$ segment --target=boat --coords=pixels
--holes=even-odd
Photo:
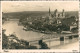
[[[27,31],[29,30],[25,27],[24,26],[23,30]]]
[[[60,33],[67,34],[71,34],[73,32],[67,31],[63,31]]]

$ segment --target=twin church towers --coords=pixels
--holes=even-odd
[[[57,22],[60,22],[61,19],[65,18],[65,13],[63,8],[62,12],[58,12],[57,8],[52,14],[50,8],[49,9],[49,17],[50,23],[53,22],[54,19],[57,19]]]

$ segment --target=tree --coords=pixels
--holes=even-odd
[[[7,36],[6,35],[3,31],[2,29],[2,49],[8,49],[8,41],[9,41]]]
[[[68,18],[65,18],[61,21],[63,25],[69,26],[72,25],[72,22],[76,22],[75,17],[76,16],[72,16]]]
[[[46,43],[41,40],[39,40],[39,45],[42,47],[39,49],[49,49]]]
[[[73,28],[70,30],[74,33],[77,33],[78,32],[78,28],[76,27],[74,28]]]

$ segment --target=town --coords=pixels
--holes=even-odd
[[[7,34],[4,33],[7,32],[7,29],[5,29],[4,30],[5,26],[4,27],[2,30],[2,40],[3,38],[2,42],[3,42],[2,48],[5,49],[48,49],[52,48],[50,46],[50,44],[51,40],[53,41],[53,39],[57,38],[56,39],[59,37],[60,41],[63,41],[64,42],[65,37],[64,39],[64,37],[68,36],[70,40],[73,39],[73,35],[75,39],[77,36],[78,38],[78,25],[79,19],[78,21],[78,16],[72,15],[68,15],[68,14],[67,12],[67,16],[65,11],[66,10],[62,9],[62,12],[60,12],[56,9],[52,12],[50,9],[49,7],[48,12],[45,16],[45,13],[44,15],[40,15],[40,12],[37,16],[35,13],[35,16],[28,16],[30,15],[26,16],[27,15],[23,16],[19,16],[21,18],[16,18],[13,16],[7,14],[6,16],[6,13],[2,12],[3,16],[2,17],[3,22],[2,20],[2,24],[5,25],[6,22],[9,23],[9,21],[14,23],[13,24],[17,22],[14,21],[20,21],[16,24],[18,25],[17,27],[15,27],[18,31],[20,30],[17,28],[21,28],[19,27],[18,26],[22,26],[24,27],[20,29],[23,30],[26,34],[26,32],[30,31],[30,33],[35,33],[33,32],[41,33],[41,35],[44,34],[46,35],[43,35],[44,37],[31,41],[26,40],[22,39],[20,39],[18,38],[16,33],[14,31],[13,34],[9,34],[7,37]],[[25,36],[22,32],[19,33],[22,33],[22,35],[20,34],[18,35]],[[49,40],[47,41],[45,40],[50,39],[51,39],[50,41]],[[48,45],[46,42],[49,42],[49,43]],[[36,42],[37,43],[32,43],[32,42]],[[11,27],[15,26],[17,25],[14,25]],[[40,34],[36,35],[36,36],[40,36],[38,35]],[[17,17],[18,17],[18,16],[14,15]],[[62,42],[60,43],[61,45],[62,43]],[[11,24],[12,26],[12,23],[10,23]],[[29,38],[24,38],[27,39]],[[20,13],[19,15],[21,15]]]
[[[37,18],[29,17],[22,19],[22,17],[19,21],[19,24],[23,24],[24,28],[23,29],[27,31],[28,30],[38,31],[42,33],[51,33],[52,32],[63,33],[63,31],[66,31],[66,33],[70,31],[70,32],[75,33],[79,32],[78,31],[78,18],[77,17],[73,15],[74,16],[68,16],[70,17],[66,16],[65,17],[65,12],[63,8],[62,12],[58,12],[57,8],[52,14],[49,7],[49,13],[48,14],[50,15],[46,16],[38,17],[34,16]]]

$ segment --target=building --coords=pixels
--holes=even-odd
[[[53,20],[57,20],[57,24],[61,23],[61,19],[65,18],[65,13],[63,8],[62,12],[58,12],[57,8],[52,15],[49,7],[49,22],[50,24],[54,22]]]

